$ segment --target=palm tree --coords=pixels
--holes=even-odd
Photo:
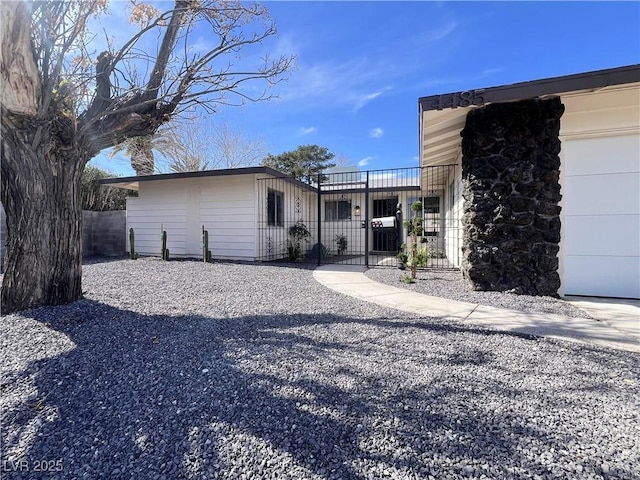
[[[177,173],[222,168],[234,168],[259,164],[266,151],[266,143],[264,139],[251,137],[239,130],[230,126],[222,119],[217,125],[209,130],[204,129],[198,118],[194,116],[167,124],[152,135],[130,138],[113,148],[108,158],[122,152],[131,159],[131,165],[138,175],[150,175],[157,171],[163,172],[167,170]],[[159,167],[155,166],[154,151],[160,153],[168,163]]]
[[[150,135],[129,138],[114,147],[110,153],[109,158],[121,152],[131,159],[131,165],[138,175],[151,175],[157,172],[163,174],[164,168],[156,166],[154,151],[159,153],[167,159],[186,158],[195,154],[191,152],[201,152],[206,144],[204,141],[201,145],[192,145],[186,141],[185,132],[191,132],[189,125],[184,125],[180,123],[173,122],[164,125],[154,133]]]
[[[162,165],[159,169],[155,162],[154,150],[169,160],[168,169],[173,172],[181,172],[205,170],[209,167],[209,161],[205,159],[209,140],[203,136],[201,130],[195,127],[191,121],[187,124],[178,123],[165,126],[152,135],[129,138],[114,147],[109,155],[109,159],[121,152],[131,159],[131,165],[138,175],[152,175],[155,171],[164,172],[166,166]]]
[[[161,152],[165,149],[164,140],[162,135],[151,135],[129,138],[114,147],[110,153],[108,158],[112,158],[118,153],[123,152],[125,156],[130,157],[132,167],[138,176],[143,175],[152,175],[154,172],[155,162],[153,150],[157,150]]]

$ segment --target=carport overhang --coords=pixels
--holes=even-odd
[[[612,86],[640,82],[640,65],[632,65],[622,67],[506,85],[421,97],[419,101],[419,124],[420,166],[448,165],[457,163],[461,153],[461,132],[465,125],[467,113],[472,109],[481,107],[492,103],[509,102],[527,99],[567,95],[596,91]]]

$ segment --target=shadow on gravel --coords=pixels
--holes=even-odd
[[[2,425],[11,426],[2,450],[9,453],[28,439],[28,462],[62,460],[62,473],[11,472],[11,478],[162,478],[166,479],[236,477],[245,472],[248,478],[366,478],[371,471],[374,477],[411,478],[482,475],[481,464],[494,469],[489,477],[517,477],[511,467],[531,475],[548,473],[547,465],[526,450],[533,445],[561,448],[548,433],[508,410],[498,414],[467,409],[471,397],[482,394],[480,383],[464,389],[433,378],[430,383],[408,387],[392,374],[366,372],[347,360],[354,354],[374,362],[406,362],[406,352],[395,351],[391,342],[394,332],[417,328],[429,329],[445,337],[467,331],[495,335],[483,329],[451,325],[431,325],[389,320],[367,321],[334,316],[320,322],[315,316],[265,316],[219,319],[198,316],[146,316],[84,299],[81,310],[74,305],[24,314],[70,338],[77,347],[59,356],[36,361],[3,385],[32,381],[36,391],[12,411],[2,413]],[[350,343],[313,339],[300,332],[298,328],[317,323],[332,327],[359,323],[383,332],[381,337]],[[440,373],[459,365],[501,369],[500,360],[481,349],[438,358]],[[411,365],[433,370],[436,362],[425,352],[416,352]],[[517,388],[487,381],[483,385],[507,396],[519,395]],[[314,366],[322,358],[322,373]]]

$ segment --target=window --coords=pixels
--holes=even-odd
[[[452,181],[449,187],[449,210],[453,210],[455,206],[455,181]]]
[[[267,196],[267,209],[268,225],[279,226],[284,226],[284,194],[279,191],[269,189]]]
[[[436,196],[429,196],[425,197],[409,197],[408,209],[409,215],[412,215],[411,205],[416,201],[421,201],[423,206],[423,214],[435,214],[440,213],[440,197]]]
[[[428,197],[425,197],[423,203],[423,208],[425,213],[439,213],[440,199],[436,196],[432,196]]]
[[[325,201],[325,221],[346,220],[351,220],[351,200],[334,200],[330,201]]]
[[[424,235],[427,237],[437,236],[440,229],[440,224],[441,220],[440,215],[440,197],[433,195],[417,198],[418,197],[409,198],[409,206],[412,205],[414,201],[421,200],[423,207],[423,223]],[[413,213],[409,207],[409,215],[413,217],[414,211]]]
[[[455,226],[456,208],[457,208],[456,203],[456,195],[455,186],[456,184],[454,179],[449,186],[449,206],[448,213],[450,226]]]

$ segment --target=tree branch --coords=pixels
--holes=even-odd
[[[247,39],[243,38],[242,31],[249,22],[266,13],[262,8],[254,7],[249,9],[230,1],[231,6],[217,9],[211,7],[216,2],[176,0],[174,9],[161,14],[152,22],[131,38],[111,57],[107,57],[105,52],[98,57],[95,76],[95,95],[88,108],[78,119],[78,131],[85,149],[91,156],[130,137],[153,134],[159,126],[189,106],[195,104],[202,105],[208,110],[215,110],[216,105],[233,104],[225,100],[225,95],[231,93],[245,101],[259,101],[273,98],[264,92],[256,97],[238,90],[243,83],[256,80],[266,80],[271,84],[277,83],[279,77],[292,67],[293,57],[282,57],[255,69],[224,70],[213,73],[211,65],[213,61],[227,54],[257,43],[276,33],[274,26],[270,23],[264,29]],[[204,18],[214,27],[214,31],[219,37],[216,46],[203,54],[189,60],[188,38],[193,23]],[[134,48],[144,34],[162,28],[162,34],[159,52],[154,59],[145,53],[135,52]],[[153,64],[146,84],[137,83],[131,72],[122,71],[118,64],[137,61],[138,58]],[[181,32],[185,26],[184,50],[180,56],[182,64],[175,70],[170,69]],[[119,79],[128,80],[129,86],[122,90],[117,86]],[[168,17],[170,23],[163,25]]]
[[[173,12],[168,26],[162,41],[160,50],[151,74],[144,96],[145,100],[152,98],[157,98],[158,93],[166,72],[169,59],[172,52],[176,44],[176,40],[180,29],[183,25],[184,19],[189,3],[188,1],[182,0],[176,0],[176,7]]]
[[[3,28],[1,34],[2,42],[0,48],[0,77],[2,85],[0,94],[2,106],[12,112],[30,115],[35,115],[39,107],[41,82],[38,73],[38,69],[33,54],[33,46],[29,33],[31,13],[26,4],[21,2],[0,2],[0,13],[6,26],[10,24],[11,28]]]

